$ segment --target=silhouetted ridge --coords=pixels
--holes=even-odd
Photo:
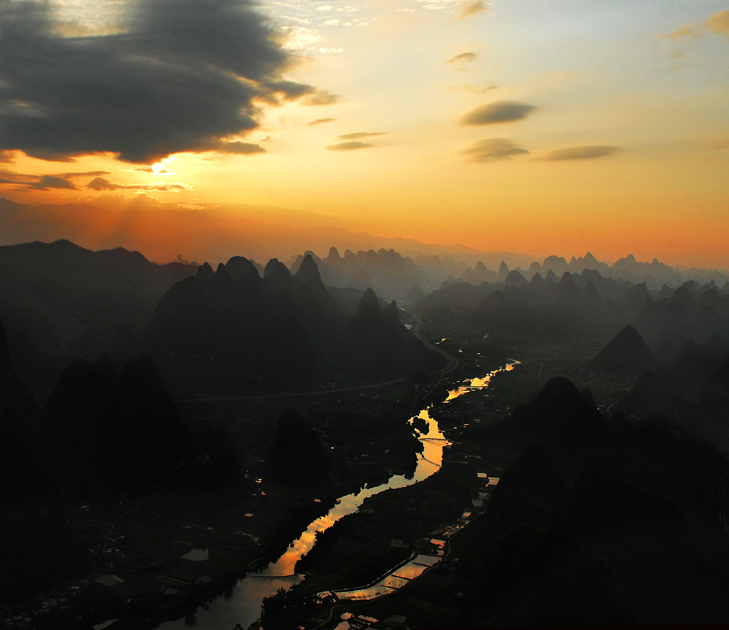
[[[662,418],[630,422],[617,417],[607,422],[565,379],[552,379],[531,403],[521,406],[488,437],[490,448],[498,440],[523,451],[514,464],[504,472],[490,499],[488,510],[451,543],[462,560],[452,571],[460,578],[459,627],[520,627],[674,622],[677,618],[719,623],[729,615],[729,606],[722,594],[727,581],[723,570],[729,549],[724,526],[728,507],[726,498],[729,464],[716,450]],[[685,589],[690,575],[691,589]]]
[[[357,318],[371,318],[377,320],[381,317],[381,310],[378,299],[374,291],[369,287],[365,292],[360,301],[355,316]]]
[[[273,257],[267,264],[264,269],[264,279],[270,291],[275,292],[284,289],[291,291],[294,285],[293,278],[287,267],[277,259]]]
[[[527,286],[529,283],[525,277],[518,271],[512,269],[507,275],[504,281],[505,286],[510,287],[520,287]]]
[[[239,256],[234,256],[229,259],[225,266],[227,271],[234,280],[256,280],[260,279],[258,271],[253,263],[246,258]]]
[[[380,308],[379,301],[373,290],[368,289],[361,298],[357,311],[348,324],[346,331],[345,355],[352,370],[355,374],[373,376],[412,375],[432,369],[437,365],[437,359],[429,354],[424,345],[410,333],[400,321],[398,308],[394,300],[384,309]]]
[[[271,479],[286,484],[319,487],[328,480],[330,465],[331,465],[329,451],[322,443],[314,429],[295,410],[285,410],[279,418],[276,434],[268,452],[266,464]]]
[[[214,271],[209,263],[206,262],[199,266],[196,272],[196,277],[205,280],[209,280],[213,279],[215,275]]]
[[[192,453],[189,435],[156,367],[148,357],[141,357],[128,363],[119,375],[106,357],[94,363],[79,359],[65,370],[43,409],[42,422],[44,441],[60,478],[75,490],[116,490],[143,485],[165,473],[174,464]]]
[[[423,289],[418,285],[413,285],[412,289],[408,292],[403,300],[405,304],[409,304],[420,300],[424,298],[425,296]]]
[[[657,365],[657,359],[646,345],[637,330],[629,324],[619,332],[614,339],[609,342],[588,365],[588,368],[596,372],[600,372],[625,375],[637,375]]]
[[[589,404],[585,397],[570,380],[563,377],[550,378],[533,401],[519,406],[514,410],[510,418],[500,423],[496,428],[497,435],[521,450],[534,443],[544,440],[577,415],[583,413],[589,408]]]
[[[232,281],[232,277],[228,272],[224,264],[220,262],[216,269],[215,274],[215,279],[218,281]]]
[[[497,282],[504,283],[510,271],[508,265],[502,260],[497,275]]]
[[[41,451],[39,439],[36,432],[38,411],[34,401],[18,377],[10,361],[9,354],[9,346],[2,321],[0,321],[0,501],[9,496],[48,492],[54,489],[47,466]]]

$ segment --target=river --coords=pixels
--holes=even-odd
[[[326,530],[343,517],[355,513],[367,498],[388,490],[406,487],[420,482],[434,474],[442,465],[444,449],[450,444],[434,419],[430,418],[429,407],[421,410],[418,416],[427,422],[427,432],[418,434],[424,449],[419,456],[415,473],[410,477],[395,474],[386,483],[370,488],[366,487],[358,492],[340,497],[328,513],[312,522],[298,538],[290,543],[287,549],[279,559],[255,573],[248,574],[237,582],[230,596],[218,596],[206,608],[200,607],[195,614],[197,630],[232,630],[238,623],[245,629],[259,618],[263,599],[275,594],[279,588],[288,588],[300,582],[304,578],[294,573],[295,564],[313,548],[317,532]],[[449,392],[446,403],[471,391],[488,387],[492,376],[498,372],[511,371],[518,362],[510,360],[506,365],[480,378],[468,379]],[[157,630],[182,630],[188,627],[184,618],[161,624]]]

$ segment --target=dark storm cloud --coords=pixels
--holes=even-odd
[[[209,150],[224,138],[256,128],[260,112],[255,102],[275,103],[301,98],[310,104],[324,104],[336,101],[336,96],[312,87],[283,80],[280,74],[291,66],[291,57],[280,46],[268,25],[250,0],[141,0],[132,6],[125,33],[83,38],[64,38],[56,33],[50,6],[41,2],[0,0],[0,150],[18,149],[41,159],[71,159],[78,155],[103,152],[118,153],[122,160],[148,164],[175,152]]]
[[[539,160],[550,161],[556,161],[579,160],[593,159],[610,156],[623,151],[623,150],[617,147],[609,146],[579,146],[577,147],[570,147],[553,150],[548,152],[540,157]]]
[[[494,139],[485,139],[474,142],[470,147],[462,152],[471,157],[471,161],[478,162],[487,162],[508,159],[518,155],[529,154],[528,150],[521,147],[509,140],[500,138]]]
[[[464,125],[483,125],[514,122],[523,119],[537,109],[535,106],[524,103],[508,101],[499,101],[478,107],[462,117],[459,122]]]
[[[369,143],[362,142],[356,141],[351,141],[349,142],[345,142],[333,145],[327,146],[326,149],[334,151],[352,151],[365,148],[375,147],[376,145]]]
[[[357,140],[369,137],[381,136],[386,134],[380,132],[358,132],[354,133],[351,133],[338,136],[338,139],[345,140]]]

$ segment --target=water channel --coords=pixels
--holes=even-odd
[[[296,563],[313,548],[317,532],[324,531],[345,516],[355,513],[367,498],[388,490],[411,486],[433,475],[442,465],[444,449],[450,444],[434,419],[430,417],[429,406],[416,415],[427,422],[427,432],[418,434],[424,449],[419,456],[415,473],[410,477],[395,474],[386,483],[373,487],[366,487],[355,493],[340,497],[333,508],[325,515],[312,522],[299,538],[290,543],[287,549],[279,559],[255,573],[248,574],[237,582],[230,596],[218,596],[206,608],[200,607],[195,614],[197,630],[230,630],[238,624],[245,628],[259,619],[263,599],[275,594],[279,588],[288,588],[302,581],[303,577],[294,573]],[[503,371],[511,371],[518,362],[509,360],[507,364],[481,378],[468,379],[449,392],[446,403],[471,391],[488,387],[492,376]],[[183,630],[188,627],[184,618],[161,624],[157,630]]]

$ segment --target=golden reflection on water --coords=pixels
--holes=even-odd
[[[519,361],[513,361],[508,363],[502,368],[497,369],[482,378],[477,378],[467,379],[464,384],[453,390],[450,390],[445,401],[446,403],[466,393],[475,389],[484,389],[489,387],[491,379],[495,374],[504,371],[508,372],[513,370],[515,366],[519,364]]]

